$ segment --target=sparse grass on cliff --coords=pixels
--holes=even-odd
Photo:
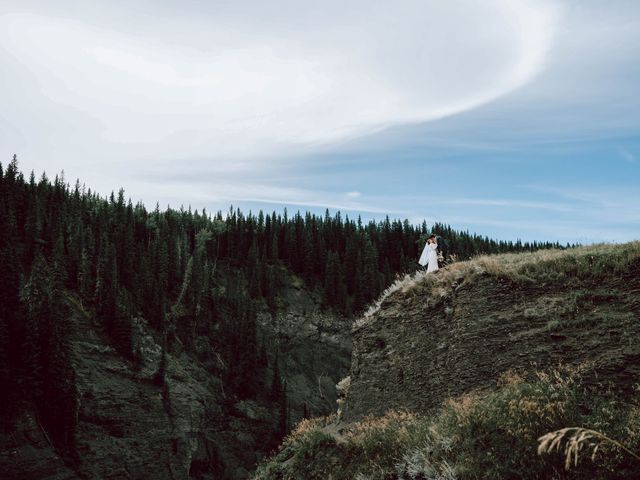
[[[496,390],[491,392],[478,392],[448,401],[433,417],[423,417],[407,412],[389,412],[381,417],[369,417],[352,425],[342,425],[331,419],[317,419],[301,423],[274,457],[260,466],[255,476],[256,480],[321,479],[348,480],[492,480],[512,478],[527,479],[637,479],[640,461],[611,444],[603,443],[595,455],[584,455],[580,462],[569,470],[565,469],[565,454],[556,451],[538,455],[538,438],[569,425],[578,425],[595,430],[621,443],[632,452],[640,452],[640,404],[637,399],[625,403],[603,386],[596,390],[587,387],[579,371],[563,369],[538,373],[527,379],[513,372],[503,376]]]
[[[386,289],[378,299],[355,323],[356,328],[366,324],[390,296],[397,292],[404,293],[422,294],[436,298],[448,296],[458,285],[471,283],[481,276],[491,276],[516,282],[529,283],[544,283],[565,281],[572,278],[590,278],[595,280],[628,272],[633,268],[640,270],[640,241],[621,244],[600,244],[561,250],[541,250],[529,253],[490,255],[481,255],[470,260],[454,263],[434,273],[428,274],[423,270],[399,279]]]
[[[417,445],[425,444],[430,437],[427,423],[417,415],[401,411],[391,411],[382,417],[369,417],[342,430],[334,417],[302,421],[285,440],[277,454],[271,459],[259,467],[254,478],[260,480],[326,479],[328,478],[349,480],[374,478],[379,479],[390,478],[387,473],[395,471],[396,465],[403,456]]]

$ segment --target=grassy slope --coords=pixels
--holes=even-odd
[[[389,287],[384,292],[356,322],[356,327],[365,324],[395,292],[406,293],[413,290],[427,291],[434,296],[442,296],[451,288],[465,282],[472,282],[479,276],[487,274],[500,278],[504,278],[521,282],[533,282],[545,283],[557,281],[568,281],[572,278],[587,278],[595,279],[626,272],[636,263],[640,261],[640,241],[621,244],[601,244],[562,250],[551,249],[519,254],[481,255],[467,261],[454,263],[434,274],[428,274],[424,270],[400,278]]]

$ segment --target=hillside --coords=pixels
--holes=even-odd
[[[338,420],[319,420],[301,425],[271,462],[263,465],[257,478],[357,478],[446,478],[540,478],[560,478],[555,466],[536,454],[537,436],[562,427],[580,426],[598,428],[638,449],[640,445],[640,421],[636,392],[640,378],[640,242],[619,245],[599,245],[568,250],[479,257],[452,265],[436,274],[419,273],[396,281],[354,326],[350,386]],[[633,478],[640,470],[640,464],[611,452],[607,454],[619,462],[610,471],[595,462],[588,471],[592,478]],[[476,458],[495,458],[480,469]],[[520,456],[522,461],[514,466],[511,458]],[[297,463],[302,450],[306,462]],[[575,474],[583,479],[587,470]]]
[[[23,410],[10,431],[0,431],[0,478],[51,480],[90,478],[137,479],[178,479],[247,478],[254,466],[269,450],[279,419],[279,410],[265,397],[240,399],[226,388],[221,376],[213,375],[207,354],[193,355],[176,345],[166,356],[166,372],[163,385],[158,385],[156,377],[162,357],[161,338],[142,317],[133,320],[133,345],[141,354],[135,363],[123,357],[112,346],[99,321],[82,307],[76,297],[70,296],[71,312],[70,340],[71,360],[78,400],[74,433],[74,454],[68,456],[53,444],[37,413],[32,410]],[[335,404],[335,382],[347,372],[350,346],[345,320],[322,311],[316,298],[289,280],[284,281],[290,285],[282,294],[292,305],[273,317],[266,312],[258,315],[260,337],[280,353],[280,360],[269,354],[259,382],[270,390],[276,361],[282,378],[287,382],[289,422],[299,422],[304,408],[314,416],[329,413]]]

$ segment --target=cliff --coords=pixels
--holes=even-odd
[[[182,351],[176,344],[167,357],[166,386],[159,386],[154,381],[161,355],[160,340],[141,317],[134,321],[134,342],[142,355],[138,364],[125,359],[112,348],[97,322],[76,303],[73,314],[72,361],[80,400],[77,415],[76,441],[77,459],[63,459],[53,447],[35,415],[26,413],[19,418],[13,432],[0,432],[0,478],[54,480],[87,478],[134,479],[248,479],[249,473],[268,451],[274,426],[278,421],[278,411],[263,401],[235,398],[226,392],[223,383],[197,358]],[[312,415],[324,415],[335,407],[335,382],[348,371],[350,352],[347,321],[320,310],[317,298],[302,286],[292,284],[282,295],[289,306],[273,317],[265,312],[260,315],[259,334],[264,341],[281,352],[280,371],[287,384],[291,423],[301,419],[304,405]],[[265,370],[263,382],[268,390],[272,375],[274,358],[268,358],[270,367]]]
[[[640,257],[632,258],[630,251],[639,248],[633,245],[584,250],[521,256],[517,266],[507,264],[517,258],[513,256],[479,258],[472,262],[452,266],[429,277],[423,275],[403,281],[353,329],[353,348],[350,391],[344,413],[344,420],[352,421],[368,414],[381,414],[390,409],[404,408],[426,413],[447,399],[474,390],[494,387],[499,376],[509,370],[545,369],[558,364],[588,364],[595,378],[607,380],[628,391],[640,376]],[[629,262],[616,268],[616,257],[621,254],[626,258],[625,249],[629,250]]]

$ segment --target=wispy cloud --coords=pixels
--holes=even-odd
[[[628,163],[635,164],[637,163],[637,159],[635,155],[633,155],[630,151],[623,147],[619,147],[618,151],[621,157]]]
[[[566,204],[560,203],[525,201],[518,200],[500,199],[465,198],[454,198],[446,199],[439,199],[440,203],[455,205],[493,206],[502,207],[522,209],[550,210],[560,212],[571,212],[575,211],[575,208]]]
[[[608,208],[622,208],[630,206],[627,202],[621,201],[622,189],[599,188],[572,186],[563,186],[541,185],[537,185],[531,185],[527,186],[530,190],[541,193],[548,194],[558,197],[579,202],[578,205],[582,208],[593,208],[594,206]],[[579,204],[588,204],[586,206]]]
[[[216,5],[188,14],[181,4],[165,4],[165,14],[177,15],[168,33],[169,17],[157,21],[110,2],[97,2],[93,10],[59,11],[11,1],[0,7],[0,54],[6,66],[2,115],[25,120],[15,127],[24,132],[38,126],[28,123],[28,115],[49,116],[47,124],[60,121],[79,126],[99,152],[123,154],[121,146],[129,146],[136,157],[166,158],[175,156],[208,157],[212,163],[234,163],[238,157],[259,159],[269,155],[299,152],[378,131],[390,126],[432,120],[473,109],[502,96],[531,81],[544,67],[556,30],[560,9],[551,0],[489,0],[481,5],[471,0],[448,2],[416,0],[374,4],[360,0],[346,7],[343,2],[331,0],[309,14],[307,3],[275,2],[266,7],[255,1]],[[55,153],[74,151],[77,140],[68,131],[45,146]],[[135,18],[141,25],[114,24],[112,19],[125,13]],[[40,102],[50,108],[28,111]],[[13,116],[18,107],[23,115]]]
[[[351,195],[328,190],[314,190],[275,185],[271,183],[262,183],[258,181],[244,182],[237,181],[231,182],[212,179],[206,183],[192,184],[187,187],[183,184],[175,184],[167,180],[150,182],[143,180],[128,183],[127,190],[134,192],[146,192],[143,201],[148,204],[160,198],[166,203],[174,207],[178,207],[184,204],[185,188],[188,188],[188,197],[193,205],[207,206],[219,209],[230,204],[256,204],[265,206],[282,205],[286,206],[311,207],[318,209],[330,209],[334,211],[351,212],[399,216],[405,214],[404,210],[380,203],[378,198],[359,199],[360,195]]]

